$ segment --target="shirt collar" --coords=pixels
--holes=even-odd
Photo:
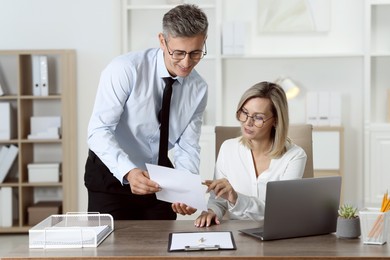
[[[160,49],[159,48],[157,55],[157,69],[158,77],[161,78],[167,77],[171,77],[165,65],[164,58],[164,54],[162,50]],[[185,78],[181,77],[178,76],[173,79],[175,79],[181,84],[183,83],[184,79]]]

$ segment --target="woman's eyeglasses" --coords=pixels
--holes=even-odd
[[[265,120],[261,114],[254,114],[251,116],[246,112],[241,109],[237,111],[237,118],[239,121],[244,123],[245,122],[250,118],[252,119],[255,126],[259,128],[262,128],[265,122],[274,117],[272,116],[266,119]]]

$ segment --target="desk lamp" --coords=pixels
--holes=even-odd
[[[299,86],[290,78],[288,77],[280,77],[274,82],[277,84],[281,86],[284,90],[288,99],[292,99],[296,97],[299,94],[300,90]]]

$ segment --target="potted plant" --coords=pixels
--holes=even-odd
[[[337,221],[336,236],[340,238],[356,238],[360,236],[361,235],[360,224],[360,220],[358,215],[357,214],[357,208],[351,205],[346,204],[342,204],[344,205],[341,205],[338,211],[339,216],[338,217]]]

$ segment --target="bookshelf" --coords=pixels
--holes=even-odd
[[[74,50],[1,50],[0,55],[0,76],[4,93],[0,98],[0,102],[9,102],[11,106],[11,116],[13,124],[11,138],[6,140],[0,140],[0,146],[7,146],[14,145],[18,147],[18,155],[6,178],[0,185],[0,189],[4,187],[11,187],[16,202],[14,210],[12,227],[0,227],[0,233],[21,233],[29,231],[28,218],[28,208],[40,200],[59,200],[62,204],[60,213],[72,211],[76,211],[77,205],[77,168],[76,145],[76,76],[75,61],[76,55]],[[31,116],[56,116],[61,118],[61,133],[59,139],[29,139],[30,129],[30,120]],[[47,57],[49,85],[49,96],[34,96],[32,88],[32,55],[42,55]],[[53,163],[60,163],[60,177],[58,182],[28,182],[28,163]]]
[[[390,122],[387,118],[390,113],[387,108],[390,101],[387,97],[390,86],[390,78],[388,69],[390,65],[390,36],[389,32],[390,26],[390,0],[365,0],[364,38],[365,44],[364,67],[365,80],[364,85],[364,177],[363,181],[364,189],[364,204],[369,207],[378,207],[382,201],[383,195],[389,188],[390,179],[389,175],[390,165],[389,159],[390,145]]]

